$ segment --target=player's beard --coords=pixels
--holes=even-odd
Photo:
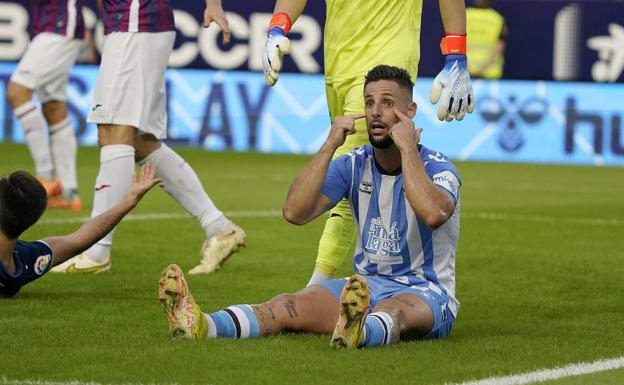
[[[389,134],[384,135],[381,139],[374,139],[374,138],[369,131],[368,135],[369,137],[369,141],[373,147],[380,149],[385,149],[390,147],[394,144],[393,140],[390,136]]]

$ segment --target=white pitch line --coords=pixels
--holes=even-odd
[[[488,212],[481,212],[474,214],[462,214],[462,218],[473,218],[485,220],[500,221],[520,221],[546,223],[566,223],[584,225],[607,226],[624,226],[624,220],[612,218],[563,217],[558,217],[531,215],[511,214]],[[128,221],[176,220],[181,219],[191,219],[190,215],[183,213],[150,213],[146,214],[134,214],[126,216],[123,220]],[[245,210],[241,211],[224,211],[225,217],[242,218],[280,217],[282,215],[280,210]],[[87,221],[90,217],[71,217],[67,218],[50,218],[39,221],[38,224],[45,225],[83,223]]]
[[[462,214],[463,217],[490,220],[498,220],[503,221],[507,220],[514,221],[521,221],[547,223],[567,223],[585,225],[610,226],[624,226],[624,220],[612,218],[596,218],[574,217],[554,217],[534,215],[519,215],[499,213],[492,213],[483,212],[472,215],[470,214]]]
[[[558,367],[530,372],[514,375],[498,377],[493,377],[484,379],[452,384],[448,383],[444,385],[523,385],[569,377],[589,374],[617,369],[624,367],[624,356],[619,358],[598,360],[590,363],[582,363],[572,364],[562,367]],[[64,382],[60,381],[36,380],[20,380],[10,379],[3,376],[0,379],[0,384],[13,385],[116,385],[114,384],[106,384],[89,381],[84,382],[76,380],[68,381]],[[119,385],[159,385],[157,384],[123,383]],[[160,384],[163,385],[177,385],[177,382],[172,384]]]
[[[191,219],[190,215],[186,213],[151,213],[149,214],[132,214],[125,217],[122,221],[145,221],[171,219]],[[252,218],[265,217],[277,217],[281,216],[281,211],[277,210],[261,210],[257,211],[249,210],[245,210],[241,211],[236,211],[224,212],[225,217],[248,217]],[[36,223],[45,225],[52,224],[62,224],[83,223],[87,221],[90,217],[71,217],[67,218],[51,218],[42,220]]]
[[[558,367],[519,374],[501,377],[493,377],[480,380],[476,380],[455,384],[453,385],[521,385],[559,379],[565,377],[576,376],[617,369],[624,367],[624,356],[618,358],[599,360],[589,363],[582,363],[572,364],[562,367]]]

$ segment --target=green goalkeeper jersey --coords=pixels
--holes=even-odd
[[[325,78],[328,83],[338,82],[346,79],[363,76],[372,68],[379,64],[393,65],[406,69],[414,82],[417,75],[418,63],[420,55],[420,36],[422,5],[422,0],[326,0],[327,11],[324,38],[325,68]]]

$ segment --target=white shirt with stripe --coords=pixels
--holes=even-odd
[[[355,223],[358,229],[353,269],[359,274],[387,277],[396,281],[411,285],[428,286],[433,290],[444,292],[450,299],[449,307],[455,317],[459,308],[459,303],[455,297],[455,255],[459,235],[460,219],[459,189],[461,185],[459,174],[455,167],[443,154],[419,145],[419,150],[426,172],[433,183],[450,194],[456,205],[453,215],[441,226],[435,230],[430,229],[425,222],[416,215],[404,194],[403,175],[388,175],[381,172],[375,162],[372,145],[366,145],[336,159],[331,162],[321,193],[326,196],[335,204],[343,198],[349,199]]]

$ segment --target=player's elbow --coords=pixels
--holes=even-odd
[[[444,210],[440,209],[435,209],[437,210],[432,210],[427,213],[423,218],[428,227],[434,230],[437,229],[445,223],[449,218],[451,213],[449,213]]]
[[[300,212],[289,205],[285,205],[282,210],[282,215],[285,220],[292,224],[297,225],[303,225],[308,222],[304,216]]]

